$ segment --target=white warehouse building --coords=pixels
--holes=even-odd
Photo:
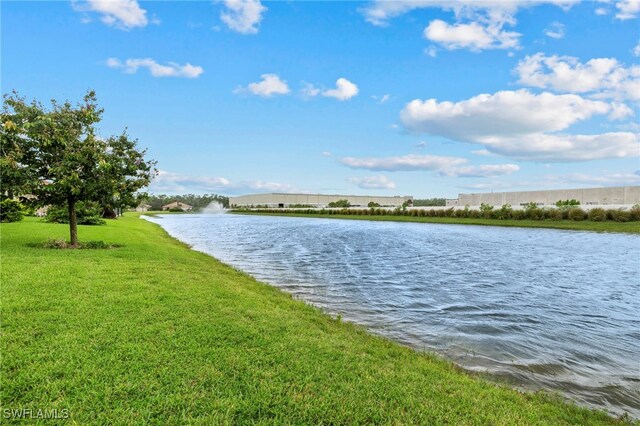
[[[508,192],[461,194],[455,199],[447,200],[447,206],[479,206],[483,204],[498,206],[509,204],[515,207],[533,203],[543,206],[553,206],[557,201],[575,199],[585,206],[604,205],[634,205],[640,203],[640,186],[627,186],[625,187],[612,187],[548,190]]]
[[[248,207],[265,206],[271,208],[284,208],[292,206],[310,206],[320,208],[328,207],[329,203],[341,200],[347,200],[354,207],[367,207],[370,202],[378,203],[380,206],[393,207],[402,206],[405,202],[410,206],[413,201],[413,196],[372,196],[350,195],[297,194],[286,193],[267,193],[263,194],[255,194],[232,197],[228,198],[230,207]]]

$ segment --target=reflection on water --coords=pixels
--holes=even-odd
[[[213,256],[347,320],[365,325],[370,330],[421,350],[436,350],[468,369],[490,372],[524,388],[552,388],[583,404],[640,417],[640,236],[633,235],[509,228],[230,215],[171,215],[151,220],[162,225],[173,236]]]

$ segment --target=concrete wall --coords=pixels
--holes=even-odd
[[[511,204],[513,207],[534,202],[540,205],[554,205],[559,200],[575,199],[579,201],[581,205],[632,205],[640,203],[640,186],[624,187],[587,188],[579,189],[551,190],[513,192],[460,194],[459,193],[458,206],[478,206],[483,203],[498,206],[505,204]]]
[[[399,206],[408,200],[413,200],[412,196],[398,196],[394,197],[372,196],[342,195],[302,194],[286,194],[271,193],[267,194],[256,194],[233,197],[229,199],[230,206],[248,206],[265,205],[269,207],[278,207],[282,204],[285,207],[292,205],[309,205],[317,207],[326,207],[329,203],[344,199],[348,200],[352,206],[361,206],[366,207],[370,202],[374,202],[384,206]]]

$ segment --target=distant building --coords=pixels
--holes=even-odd
[[[252,207],[260,206],[272,208],[284,208],[292,206],[309,206],[317,208],[323,208],[328,207],[329,203],[341,200],[347,200],[354,207],[367,207],[371,201],[383,207],[396,207],[401,206],[405,203],[412,206],[413,196],[371,196],[349,195],[299,194],[277,193],[268,193],[266,194],[256,194],[232,197],[228,200],[231,207]]]
[[[135,211],[138,212],[146,212],[153,206],[146,204],[142,204],[137,207],[136,207]]]
[[[178,208],[184,211],[192,211],[193,207],[190,205],[178,201],[174,201],[174,202],[162,206],[162,210],[165,211]]]
[[[447,200],[447,206],[479,206],[483,204],[498,206],[509,204],[515,207],[535,203],[541,206],[551,206],[560,200],[577,200],[582,205],[634,205],[640,203],[640,186],[629,186],[623,187],[584,188],[578,189],[549,190],[508,192],[484,193],[460,194],[457,200]]]

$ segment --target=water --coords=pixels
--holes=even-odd
[[[172,235],[200,250],[321,308],[416,349],[436,351],[468,369],[488,372],[524,389],[555,389],[581,404],[640,418],[640,236],[552,230],[296,218],[229,215],[171,215],[151,220],[160,224]]]

